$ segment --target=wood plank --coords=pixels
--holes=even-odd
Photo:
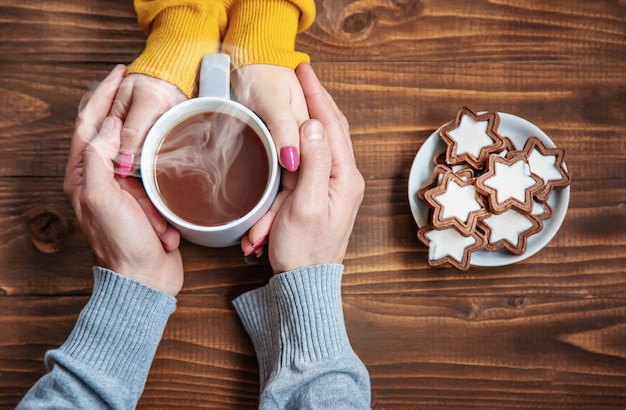
[[[626,111],[624,105],[626,78],[623,74],[623,64],[580,64],[527,62],[493,65],[486,63],[462,63],[449,68],[427,63],[411,64],[315,64],[320,77],[350,122],[359,166],[366,178],[393,178],[407,176],[413,159],[422,142],[440,126],[454,118],[458,109],[465,105],[477,110],[491,110],[511,113],[527,119],[542,129],[560,146],[566,149],[566,160],[575,178],[622,178],[626,176],[626,143],[622,137],[626,130]],[[6,74],[0,78],[0,100],[14,108],[5,115],[0,128],[0,176],[63,176],[73,124],[81,97],[103,77],[111,66],[14,64],[4,64],[0,68]]]
[[[298,47],[311,55],[314,61],[350,62],[378,61],[414,62],[418,61],[457,62],[492,60],[509,61],[542,61],[605,60],[620,61],[624,57],[626,41],[624,22],[624,4],[618,0],[561,0],[548,2],[512,0],[466,2],[462,0],[430,1],[409,0],[384,2],[377,0],[317,0],[317,19],[313,26],[298,38]],[[0,53],[4,61],[102,62],[107,61],[130,62],[142,51],[146,36],[138,29],[132,4],[125,0],[78,2],[69,0],[14,2],[4,0],[0,5],[5,20],[0,29]]]
[[[33,0],[26,2],[4,1],[0,2],[0,13],[3,17],[3,22],[0,26],[0,37],[4,40],[0,44],[0,53],[2,61],[25,62],[52,62],[56,63],[77,62],[98,62],[107,61],[131,62],[143,49],[145,42],[145,35],[139,30],[132,3],[124,0],[91,0],[87,2],[78,2],[70,0]]]
[[[344,295],[344,307],[348,330],[354,350],[363,358],[372,378],[373,407],[484,408],[523,408],[617,409],[626,402],[626,351],[623,342],[626,299],[598,297],[571,298],[539,294],[517,297],[489,295],[460,296],[378,295]],[[158,351],[139,408],[165,408],[173,406],[200,408],[255,408],[258,396],[258,370],[252,347],[230,303],[230,297],[218,296],[180,295],[177,310],[170,320]],[[0,340],[0,365],[3,380],[11,380],[10,389],[0,389],[0,407],[13,406],[44,371],[42,360],[45,351],[63,342],[72,327],[78,313],[86,301],[86,297],[69,296],[56,298],[22,297],[0,297],[0,334],[6,335]]]
[[[369,369],[372,379],[373,408],[484,409],[622,409],[626,407],[626,278],[623,271],[626,264],[626,93],[626,3],[622,0],[421,0],[316,0],[318,12],[315,24],[297,39],[298,48],[310,54],[317,73],[350,122],[358,164],[366,180],[366,192],[346,256],[343,282],[344,310],[352,344]],[[24,1],[0,0],[0,185],[0,371],[0,408],[11,408],[44,371],[42,354],[65,340],[91,291],[94,257],[61,189],[73,123],[82,97],[117,63],[130,63],[143,49],[145,37],[138,28],[131,1],[123,0],[34,0]],[[507,111],[532,121],[564,149],[572,178],[570,207],[563,227],[545,249],[525,261],[500,268],[471,268],[469,272],[428,267],[425,247],[418,242],[407,199],[407,176],[416,152],[431,133],[453,117],[462,104],[477,110]],[[182,242],[186,281],[160,347],[139,408],[173,408],[250,409],[258,407],[258,371],[253,349],[231,305],[233,297],[264,284],[271,274],[266,264],[250,265],[238,248],[208,249]]]
[[[25,64],[1,64],[0,70],[3,74],[0,78],[0,99],[3,107],[9,107],[0,121],[0,176],[64,176],[72,131],[81,99],[102,80],[113,65],[101,65],[96,68],[85,64],[67,65]]]
[[[258,401],[258,368],[251,344],[230,303],[230,297],[179,297],[177,311],[171,319],[157,354],[140,408],[151,408],[186,405],[196,408],[204,407],[217,408],[254,408]],[[3,387],[0,391],[0,408],[13,407],[39,377],[44,374],[43,356],[46,351],[61,344],[69,334],[81,309],[87,301],[86,297],[71,296],[55,298],[21,297],[0,297],[0,310],[4,313],[0,319],[0,377]],[[22,323],[18,328],[14,323]]]
[[[79,227],[70,204],[62,190],[62,178],[0,178],[0,221],[3,227],[0,233],[0,258],[2,265],[0,280],[0,295],[89,294],[92,284],[91,266],[98,263]],[[209,249],[185,242],[182,249],[186,272],[186,289],[191,292],[202,289],[206,292],[229,292],[254,285],[267,278],[267,269],[261,269],[246,262],[239,247],[223,249]]]
[[[626,262],[626,216],[623,205],[626,201],[626,178],[602,180],[573,179],[570,207],[564,224],[559,232],[546,248],[526,261],[503,268],[472,268],[469,273],[460,273],[452,269],[431,269],[426,264],[426,249],[416,238],[416,226],[409,210],[406,178],[367,180],[364,202],[358,215],[346,258],[345,292],[358,294],[395,292],[399,293],[470,294],[489,294],[505,286],[511,294],[544,293],[562,295],[615,296],[626,293],[626,278],[623,274],[623,267]],[[58,178],[0,178],[0,220],[4,229],[0,232],[0,258],[3,262],[0,289],[5,295],[46,295],[89,294],[92,282],[90,267],[97,262],[78,226],[69,203],[62,191],[62,180]],[[237,246],[224,249],[210,249],[183,242],[182,248],[186,277],[183,293],[228,294],[259,285],[271,274],[267,266],[248,265]],[[36,244],[51,251],[43,254]]]
[[[461,0],[431,1],[408,0],[404,1],[350,0],[319,0],[316,24],[300,38],[301,47],[310,53],[314,61],[354,62],[391,61],[417,62],[434,61],[445,63],[492,60],[505,61],[518,61],[593,60],[598,59],[618,61],[623,58],[625,40],[624,13],[625,5],[618,0],[602,0],[591,2],[562,0],[549,2],[510,0],[468,2]]]
[[[365,358],[372,377],[374,407],[447,408],[556,408],[560,406],[570,409],[599,408],[617,408],[625,402],[623,385],[626,381],[624,370],[624,343],[613,344],[623,336],[624,299],[581,299],[537,297],[514,299],[503,297],[391,297],[365,296],[344,298],[349,334],[368,335],[351,339],[355,350]]]

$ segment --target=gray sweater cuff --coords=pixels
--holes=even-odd
[[[341,279],[344,265],[336,264],[325,264],[306,267],[274,276],[266,286],[246,293],[235,299],[233,303],[253,343],[259,361],[261,390],[274,369],[270,367],[276,363],[279,367],[288,367],[292,364],[303,364],[317,361],[336,356],[351,349],[345,327],[341,298]]]
[[[49,367],[52,361],[61,361],[66,366],[70,364],[75,372],[92,376],[110,378],[129,390],[134,395],[141,395],[151,363],[169,317],[174,312],[176,305],[176,298],[104,268],[94,267],[94,288],[90,299],[80,314],[74,328],[66,342],[58,349],[50,352],[45,358]],[[72,360],[63,360],[63,356],[72,358]]]

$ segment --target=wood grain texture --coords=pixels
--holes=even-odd
[[[46,62],[50,63],[81,62],[87,63],[100,62],[129,63],[140,53],[145,42],[145,36],[138,28],[132,2],[119,0],[112,1],[102,0],[92,0],[81,2],[69,0],[33,0],[26,2],[10,0],[0,0],[3,23],[0,27],[0,36],[3,40],[0,46],[2,61],[23,62]]]
[[[370,371],[374,409],[626,409],[626,113],[626,2],[619,0],[318,0],[315,25],[298,37],[298,48],[310,54],[317,73],[350,122],[356,159],[366,181],[366,192],[346,256],[343,288],[345,317],[352,344]],[[81,101],[116,63],[130,63],[142,50],[145,38],[137,26],[131,1],[121,0],[40,0],[24,1],[0,0],[0,323],[0,408],[13,408],[30,386],[44,373],[43,354],[64,341],[91,290],[94,259],[61,188],[75,116]],[[535,123],[566,151],[565,159],[572,176],[570,205],[564,225],[545,249],[523,262],[500,268],[471,268],[469,272],[430,268],[426,262],[427,249],[418,242],[408,203],[408,175],[414,156],[428,136],[454,116],[461,105],[515,114]],[[271,274],[266,264],[249,265],[238,248],[208,249],[182,243],[186,282],[157,353],[139,408],[253,409],[258,401],[258,370],[252,346],[232,307],[231,300],[243,292],[263,285]]]
[[[463,408],[557,408],[580,409],[597,408],[616,409],[623,405],[626,395],[624,391],[626,348],[623,342],[626,302],[621,298],[581,298],[542,296],[461,296],[375,295],[344,296],[348,331],[356,351],[363,359],[372,376],[374,408]],[[210,295],[180,295],[177,312],[171,318],[155,359],[139,408],[255,408],[258,391],[258,370],[251,344],[230,305],[230,298]],[[3,385],[8,389],[0,397],[0,404],[14,403],[44,371],[41,360],[46,350],[63,342],[87,297],[5,297],[0,302],[3,313],[0,325],[4,337],[0,347]],[[16,328],[16,319],[23,325]]]
[[[368,178],[406,177],[412,160],[423,141],[441,125],[453,118],[461,105],[482,109],[513,113],[527,119],[541,128],[559,145],[567,150],[566,160],[576,178],[624,178],[623,154],[626,144],[622,136],[626,130],[626,78],[623,74],[623,63],[591,64],[545,63],[501,63],[495,67],[486,63],[461,63],[445,68],[429,63],[383,63],[346,64],[315,63],[315,67],[320,77],[350,122],[360,170]],[[78,106],[89,87],[94,87],[113,64],[89,66],[81,65],[10,64],[0,65],[4,74],[0,81],[0,101],[13,108],[5,117],[0,132],[0,176],[63,176],[72,129]]]
[[[302,43],[309,50],[314,60],[335,61],[400,61],[404,62],[431,61],[450,63],[458,61],[522,61],[533,60],[552,61],[557,60],[574,61],[599,59],[621,61],[625,51],[619,47],[624,44],[624,6],[617,1],[603,0],[588,2],[561,0],[547,2],[516,0],[479,1],[449,0],[394,0],[390,1],[372,0],[318,0],[319,9],[316,25],[300,38]]]
[[[345,262],[347,266],[344,281],[344,292],[357,294],[380,293],[427,293],[429,281],[435,281],[435,289],[448,295],[443,277],[448,284],[456,283],[451,292],[494,292],[500,286],[511,286],[511,291],[525,294],[535,292],[567,295],[570,291],[579,296],[618,296],[626,291],[626,278],[623,267],[626,260],[626,217],[622,204],[626,203],[626,178],[614,179],[602,185],[593,180],[573,180],[572,198],[565,222],[560,231],[545,249],[525,262],[509,266],[505,269],[474,268],[468,273],[429,268],[426,263],[426,248],[416,241],[416,229],[408,206],[406,178],[398,179],[375,179],[367,181],[365,199],[358,216]],[[37,295],[89,294],[92,282],[90,268],[96,261],[76,223],[69,201],[63,195],[61,178],[29,178],[26,186],[24,178],[2,178],[0,186],[0,218],[3,222],[1,256],[3,263],[0,292],[8,296]],[[268,276],[267,268],[247,264],[237,247],[225,249],[207,249],[185,242],[181,245],[187,274],[183,292],[227,294],[242,287],[260,285]],[[39,241],[44,245],[58,243],[58,250],[44,254],[36,247]],[[36,275],[37,281],[26,275],[25,271]]]

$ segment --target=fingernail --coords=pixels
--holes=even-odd
[[[244,254],[246,257],[251,255],[257,251],[264,244],[267,237],[265,236],[264,236],[260,238],[254,243],[252,245]]]
[[[111,117],[106,117],[103,121],[102,123],[100,132],[102,133],[106,133],[111,131],[114,127],[115,126],[115,122],[113,118]]]
[[[171,248],[166,244],[162,242],[162,246],[163,248],[166,252],[167,253],[171,253]]]
[[[310,121],[306,126],[304,131],[304,135],[307,139],[312,140],[319,140],[323,138],[324,134],[324,128],[321,122],[317,121]]]
[[[298,152],[296,148],[292,146],[284,147],[280,150],[281,161],[284,167],[289,171],[293,172],[297,170],[299,165],[299,159]]]
[[[118,156],[117,165],[117,173],[121,178],[125,178],[132,172],[135,155],[133,153],[125,152],[120,152]]]
[[[267,256],[264,255],[258,256],[255,253],[254,255],[246,256],[245,255],[243,259],[246,264],[255,266],[269,263]]]

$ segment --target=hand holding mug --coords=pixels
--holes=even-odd
[[[141,160],[141,175],[148,196],[160,213],[175,227],[185,239],[204,246],[217,247],[231,246],[239,242],[242,236],[268,211],[279,189],[280,177],[280,168],[274,143],[268,129],[258,116],[246,107],[230,98],[230,60],[228,54],[214,53],[204,57],[201,66],[198,97],[190,99],[173,107],[161,116],[150,129],[143,146]]]
[[[121,135],[120,151],[117,160],[119,164],[118,172],[123,178],[137,170],[141,147],[148,132],[153,123],[166,111],[177,104],[187,99],[184,93],[174,85],[166,81],[143,74],[130,74],[124,78],[116,95],[110,111],[111,116],[118,118],[123,124]]]
[[[298,174],[288,173],[283,174],[283,190],[273,205],[273,220],[269,237],[269,259],[275,273],[282,272],[320,263],[341,263],[345,255],[349,239],[364,192],[364,180],[356,165],[347,121],[330,96],[317,79],[310,65],[302,63],[296,71],[303,90],[312,120],[305,122],[301,128],[301,162]]]
[[[114,163],[120,147],[121,121],[114,117],[107,117],[125,72],[125,66],[117,66],[100,84],[77,118],[64,183],[65,193],[70,199],[82,229],[96,255],[100,265],[174,296],[180,291],[183,281],[182,261],[178,248],[180,241],[179,235],[158,213],[148,199],[139,181],[134,178],[121,179],[115,176]]]
[[[299,151],[300,136],[299,131],[300,125],[309,118],[308,110],[302,89],[294,70],[287,67],[265,64],[253,64],[241,67],[234,71],[232,80],[235,93],[240,101],[261,117],[269,129],[276,144],[280,157],[281,164],[288,172],[295,172],[300,164]]]

